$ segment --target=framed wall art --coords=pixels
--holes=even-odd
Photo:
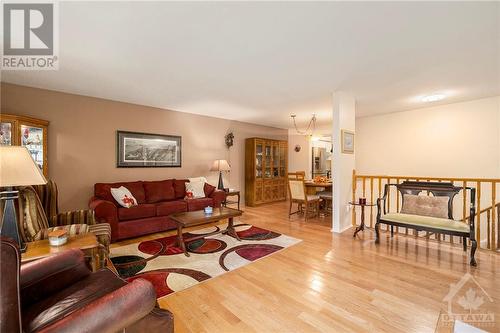
[[[351,154],[355,153],[354,152],[354,132],[346,130],[341,130],[341,141],[342,153]]]
[[[179,136],[122,131],[117,131],[117,167],[181,167],[181,137]]]

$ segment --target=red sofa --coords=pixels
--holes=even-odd
[[[201,210],[208,206],[219,207],[225,198],[225,192],[218,190],[212,185],[206,184],[204,189],[206,197],[195,199],[184,199],[186,194],[186,180],[169,179],[161,181],[144,181],[109,183],[95,183],[94,188],[94,195],[91,199],[89,205],[95,212],[96,220],[100,223],[109,223],[112,231],[110,240],[114,241],[172,229],[176,227],[175,223],[167,216],[178,212]],[[125,186],[137,200],[138,205],[130,208],[123,208],[112,197],[110,189],[119,187]]]

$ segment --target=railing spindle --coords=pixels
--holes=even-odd
[[[492,183],[492,200],[491,198],[492,214],[491,234],[492,236],[491,249],[496,249],[496,243],[495,238],[496,234],[495,230],[496,226],[496,215],[494,210],[496,205],[496,183],[494,180]]]
[[[387,199],[387,212],[390,212],[391,195],[391,187],[388,188]],[[392,179],[388,177],[387,179],[387,183],[390,184],[390,179]],[[389,231],[389,225],[386,225],[386,231]]]
[[[357,179],[356,173],[354,169],[353,171],[352,186],[352,202],[355,202],[356,198]],[[356,225],[356,215],[354,206],[352,206],[352,214],[351,212],[352,218],[352,226],[355,227]]]
[[[463,219],[461,219],[465,222],[467,214],[466,210],[467,198],[467,194],[466,189],[467,185],[467,181],[463,181]]]
[[[476,238],[478,241],[478,247],[481,248],[481,226],[480,228],[481,222],[481,182],[478,181],[476,184],[477,202],[476,209],[477,215],[477,219],[475,219],[476,228],[475,232],[476,234]],[[466,222],[470,222],[468,221],[463,221]]]
[[[487,228],[486,226],[487,232],[487,248],[491,250],[491,245],[490,228],[491,216],[491,212],[489,209],[487,212]]]
[[[374,180],[372,176],[370,179],[370,202],[373,203],[374,189],[373,190],[374,184]],[[370,227],[373,227],[373,206],[370,206]]]

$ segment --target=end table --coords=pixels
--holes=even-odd
[[[238,190],[228,190],[230,191],[226,191],[226,197],[223,203],[224,207],[227,207],[227,204],[237,204],[238,210],[240,210],[240,191]],[[226,199],[230,196],[237,196],[237,201],[229,201]]]
[[[67,243],[60,246],[50,246],[48,239],[31,242],[27,243],[27,248],[26,252],[21,254],[21,262],[27,262],[42,258],[71,249],[79,249],[83,251],[88,259],[89,257],[93,272],[99,269],[100,263],[98,251],[100,245],[96,237],[93,233],[87,233],[85,234],[69,237]]]
[[[375,204],[367,202],[363,203],[355,202],[353,202],[352,201],[348,203],[354,207],[354,210],[356,206],[360,206],[361,208],[361,223],[355,230],[353,237],[355,237],[358,232],[364,230],[365,226],[365,207],[368,206],[376,206]]]

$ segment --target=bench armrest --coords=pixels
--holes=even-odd
[[[470,196],[470,213],[469,218],[470,234],[470,238],[471,240],[475,240],[475,221],[476,209],[475,205],[476,189],[474,188],[470,188],[471,195]]]
[[[377,199],[377,220],[379,219],[382,214],[382,210],[384,215],[386,214],[386,201],[389,190],[389,186],[393,185],[391,184],[386,184],[384,188],[384,193],[382,197]]]

